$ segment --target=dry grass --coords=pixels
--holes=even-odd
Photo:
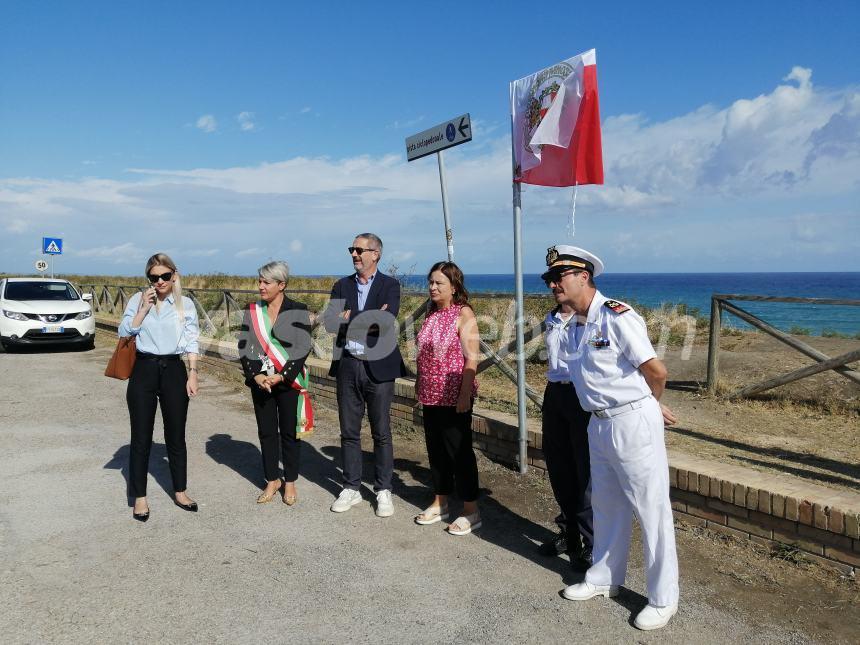
[[[806,381],[802,387],[781,388],[745,403],[801,417],[806,413],[844,415],[858,415],[858,402],[825,382]],[[667,348],[690,348],[707,344],[709,320],[695,310],[689,310],[683,304],[650,308],[631,303],[646,321],[652,342],[661,354]],[[183,286],[192,291],[216,326],[216,330],[207,330],[207,335],[223,340],[235,338],[239,322],[237,313],[231,315],[231,329],[225,327],[221,290],[228,290],[241,306],[255,299],[256,277],[219,274],[193,275],[183,276]],[[481,338],[497,351],[515,338],[513,298],[484,297],[475,293],[472,303],[478,318]],[[486,408],[516,413],[516,387],[503,373],[492,368],[480,375],[479,403]],[[288,289],[292,296],[307,304],[312,312],[320,312],[326,305],[330,288],[336,277],[297,277],[291,277]],[[539,391],[543,389],[546,357],[542,339],[538,337],[526,346],[526,381]],[[721,349],[726,352],[741,352],[758,342],[760,334],[725,327],[721,332]],[[548,295],[529,295],[524,298],[525,327],[538,326],[554,303]],[[77,284],[122,285],[134,288],[146,286],[145,279],[120,276],[84,276],[63,276]],[[722,398],[753,378],[748,371],[735,369],[733,374],[721,378],[717,388],[717,396]],[[414,337],[422,325],[419,319],[401,339],[401,350],[408,367],[414,372],[416,352]],[[399,317],[402,321],[425,301],[425,295],[404,292]],[[319,326],[315,332],[316,347],[323,356],[330,350],[332,338]],[[540,416],[540,410],[530,402],[528,408],[529,416]],[[109,288],[111,297],[116,298],[116,288]],[[508,364],[515,369],[515,362],[509,359]]]

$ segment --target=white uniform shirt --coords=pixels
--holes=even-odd
[[[589,308],[586,322],[578,344],[573,344],[575,324],[568,327],[572,350],[569,362],[570,378],[574,385],[582,407],[587,411],[602,410],[639,400],[652,393],[638,367],[657,356],[648,338],[644,320],[632,308],[619,314],[605,305],[608,299],[597,291]]]
[[[555,309],[546,315],[545,322],[546,326],[545,339],[547,354],[547,380],[551,382],[571,381],[567,362],[570,358],[570,353],[573,346],[573,336],[568,334],[568,329],[576,324],[575,317],[572,313],[566,320],[562,317],[560,310]]]

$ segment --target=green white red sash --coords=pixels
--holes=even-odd
[[[289,354],[272,332],[272,325],[265,303],[259,302],[250,304],[250,316],[256,338],[261,347],[274,366],[277,372],[280,374],[289,360]],[[306,366],[305,365],[290,386],[299,392],[297,411],[296,433],[299,438],[305,437],[312,433],[314,425],[314,417],[308,387],[309,380]]]

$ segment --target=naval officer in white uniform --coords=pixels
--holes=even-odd
[[[677,560],[672,512],[669,494],[668,462],[664,442],[664,425],[676,422],[673,412],[658,402],[664,390],[667,373],[649,341],[644,320],[626,304],[605,298],[596,288],[593,279],[604,270],[601,260],[582,248],[560,244],[549,249],[547,260],[548,269],[565,271],[559,282],[567,302],[577,311],[577,324],[571,326],[570,376],[583,409],[592,413],[588,428],[591,469],[594,528],[593,565],[587,570],[584,581],[567,587],[562,594],[569,600],[586,600],[597,596],[614,597],[625,578],[634,513],[641,527],[649,604],[635,617],[634,626],[647,631],[665,626],[677,610],[679,593]]]

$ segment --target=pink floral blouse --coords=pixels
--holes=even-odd
[[[418,349],[417,365],[419,378],[418,400],[425,405],[455,406],[459,395],[465,361],[457,329],[457,322],[462,306],[455,304],[446,309],[437,309],[427,316],[417,337]],[[476,379],[472,386],[472,397],[476,396],[478,385]]]

